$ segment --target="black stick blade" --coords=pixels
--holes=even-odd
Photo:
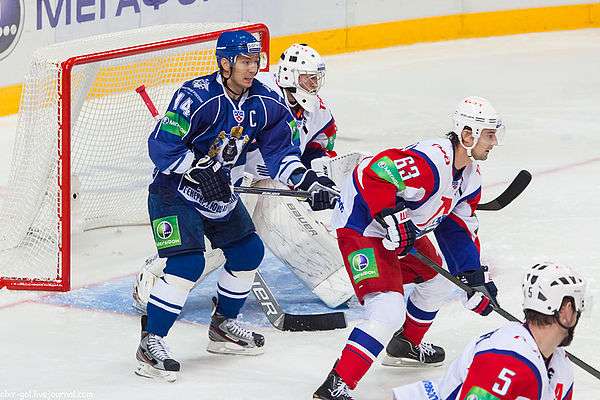
[[[495,199],[487,203],[480,204],[477,206],[477,210],[490,211],[497,211],[505,207],[509,204],[524,191],[531,181],[532,177],[530,173],[525,170],[521,170],[508,187]]]
[[[345,315],[343,312],[331,312],[333,313],[317,314],[309,314],[303,315],[285,314],[282,331],[322,331],[338,329],[347,327]]]

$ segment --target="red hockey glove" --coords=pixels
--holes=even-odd
[[[408,209],[405,207],[404,202],[399,202],[396,208],[388,208],[381,211],[375,218],[383,227],[387,229],[387,234],[382,240],[384,246],[387,250],[396,251],[397,255],[401,257],[407,255],[416,240],[416,233],[417,229],[408,214]]]
[[[493,306],[498,305],[497,298],[497,288],[493,281],[489,278],[487,266],[481,266],[481,269],[464,272],[457,277],[464,283],[475,289],[470,295],[465,293],[465,298],[463,298],[463,305],[467,308],[481,315],[486,316],[493,311]]]

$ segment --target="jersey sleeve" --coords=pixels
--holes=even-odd
[[[480,244],[478,236],[479,223],[475,211],[480,200],[481,196],[481,189],[480,188],[460,200],[453,210],[440,224],[434,231],[435,236],[445,260],[447,261],[450,272],[456,275],[465,271],[477,269],[481,268],[480,257]]]
[[[540,372],[530,360],[513,351],[490,349],[475,354],[457,399],[465,399],[476,398],[480,400],[512,400],[518,398],[526,398],[532,400],[540,400],[542,393],[542,383]]]
[[[265,123],[262,130],[256,139],[256,144],[265,162],[269,175],[285,184],[288,184],[289,178],[296,169],[300,168],[305,169],[300,160],[300,148],[293,141],[298,132],[296,121],[287,107],[282,102],[267,96],[260,98],[264,105],[265,115]]]
[[[163,117],[156,125],[148,140],[148,149],[150,157],[158,170],[164,174],[177,173],[181,174],[190,168],[195,156],[192,147],[192,140],[209,127],[211,121],[215,118],[214,109],[210,106],[213,101],[204,102],[192,89],[182,86],[174,95]]]
[[[373,218],[384,209],[396,207],[398,198],[402,198],[409,208],[416,207],[426,201],[437,189],[439,180],[436,168],[428,160],[417,153],[409,150],[389,149],[378,154],[363,168],[356,171],[357,188],[368,207]]]
[[[338,154],[334,151],[334,146],[337,133],[337,127],[333,117],[329,112],[330,119],[323,128],[321,128],[307,144],[302,155],[301,159],[304,165],[310,166],[312,160],[321,157],[334,157]]]

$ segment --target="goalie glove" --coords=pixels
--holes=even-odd
[[[213,159],[208,156],[204,156],[193,163],[192,167],[184,174],[184,178],[193,186],[199,190],[206,201],[217,201],[228,202],[231,200],[232,194],[229,171],[223,167],[221,163]]]
[[[470,294],[466,293],[463,299],[463,305],[467,308],[481,315],[486,316],[492,312],[495,306],[499,306],[497,299],[497,288],[493,281],[489,278],[488,270],[488,266],[481,266],[481,269],[464,272],[457,276],[461,281],[474,289]]]
[[[383,245],[387,250],[394,251],[395,249],[397,255],[401,257],[405,256],[413,246],[416,239],[416,227],[408,215],[408,211],[403,201],[398,201],[396,208],[391,208],[383,209],[375,218],[387,231],[386,236],[382,239]]]
[[[319,176],[311,169],[307,169],[302,173],[299,168],[297,173],[292,174],[292,180],[294,175],[299,176],[300,172],[302,174],[297,183],[292,187],[296,190],[301,190],[311,192],[311,198],[307,199],[312,210],[317,211],[334,208],[336,202],[340,195],[339,191],[334,182],[329,178],[325,176]]]

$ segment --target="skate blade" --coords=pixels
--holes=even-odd
[[[408,368],[427,368],[438,367],[443,365],[443,361],[435,363],[423,363],[417,360],[407,358],[395,357],[391,357],[385,354],[382,358],[382,365],[387,366],[393,367]]]
[[[177,381],[177,372],[171,371],[166,371],[157,369],[143,362],[139,362],[138,365],[134,371],[135,374],[139,376],[159,380],[163,380],[171,383]]]
[[[259,355],[264,353],[264,347],[243,347],[234,343],[228,342],[218,342],[209,340],[207,347],[207,351],[210,353],[217,354],[240,355],[251,356]]]

